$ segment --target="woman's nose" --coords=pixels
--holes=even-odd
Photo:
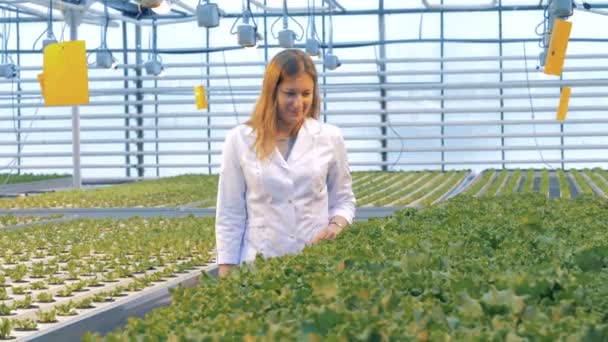
[[[303,104],[304,103],[303,98],[301,95],[297,95],[295,96],[294,96],[292,104],[295,107],[300,108]]]

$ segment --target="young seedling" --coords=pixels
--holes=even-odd
[[[13,287],[12,288],[12,293],[15,295],[22,295],[28,293],[30,293],[29,292],[25,286],[15,286]]]
[[[43,311],[39,311],[37,312],[38,322],[41,323],[53,323],[57,322],[56,315],[56,311],[57,310],[53,309],[52,310],[44,312]]]
[[[85,280],[87,284],[88,287],[102,287],[106,285],[102,283],[96,275],[94,278],[91,278],[87,280]]]
[[[44,264],[41,260],[40,262],[36,262],[32,263],[31,268],[31,278],[44,278],[46,274],[44,266]]]
[[[59,270],[59,267],[57,258],[53,258],[49,259],[46,266],[45,273],[50,275],[57,274],[58,274]]]
[[[0,300],[9,300],[10,298],[7,293],[7,292],[6,288],[2,287],[0,287]]]
[[[12,327],[12,323],[10,319],[5,318],[1,318],[0,321],[0,339],[7,339],[11,338]]]
[[[69,286],[65,286],[56,292],[56,296],[59,297],[69,297],[73,296],[73,291],[71,287]]]
[[[81,280],[70,285],[71,288],[73,292],[84,292],[89,290],[85,288],[88,284],[89,283],[85,280]]]
[[[21,331],[33,331],[38,330],[37,324],[34,320],[27,318],[25,319],[15,319],[13,320],[14,330]]]
[[[103,282],[115,282],[119,281],[117,279],[118,276],[115,271],[110,271],[112,272],[106,272],[103,277]]]
[[[42,292],[38,294],[36,298],[36,301],[42,303],[50,303],[55,301],[52,294],[47,292]]]
[[[113,297],[119,297],[128,296],[122,292],[126,291],[125,290],[125,288],[121,286],[117,286],[110,291],[110,296]]]
[[[162,276],[162,272],[156,272],[149,275],[149,279],[153,282],[163,282],[164,280]]]
[[[27,266],[23,264],[18,264],[18,265],[11,269],[6,269],[5,271],[9,276],[13,282],[19,283],[20,282],[24,282],[23,278],[25,277],[28,271]]]
[[[127,285],[126,290],[127,291],[131,292],[135,292],[143,290],[145,286],[140,282],[136,280],[134,280]]]
[[[8,306],[4,303],[0,303],[0,316],[7,316],[12,315],[13,308],[12,306]]]
[[[14,307],[17,309],[26,309],[35,308],[35,306],[33,304],[33,299],[31,295],[29,294],[28,294],[21,300],[16,300],[14,303]]]
[[[107,292],[101,292],[92,296],[91,298],[94,303],[97,303],[110,302],[114,300],[110,297],[108,296],[111,295]]]
[[[72,316],[77,315],[77,313],[74,308],[74,303],[70,300],[68,303],[64,304],[60,304],[55,306],[56,314],[59,316]]]
[[[53,285],[61,285],[65,283],[64,279],[53,275],[52,276],[51,274],[47,280],[48,284]]]
[[[92,305],[92,301],[93,301],[91,297],[90,297],[83,299],[75,304],[75,307],[79,309],[90,309],[95,307]]]
[[[48,285],[47,287],[44,281],[35,281],[37,282],[33,282],[30,284],[30,288],[33,290],[43,290],[48,289]]]
[[[18,260],[22,262],[25,262],[30,261],[30,254],[26,252],[27,253],[23,253],[18,256]]]
[[[44,250],[42,249],[37,249],[34,254],[33,258],[36,259],[42,259],[46,257],[46,254]]]
[[[11,265],[16,264],[17,260],[17,258],[14,254],[10,253],[6,253],[4,256],[4,264],[9,265]]]

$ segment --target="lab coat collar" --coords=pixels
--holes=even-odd
[[[314,146],[314,140],[321,130],[321,124],[317,119],[307,118],[299,131],[298,130],[297,138],[287,161],[284,160],[276,147],[274,152],[267,158],[272,162],[277,164],[287,169],[291,163],[296,161],[308,151],[311,151]],[[245,126],[245,135],[255,136],[253,128],[249,126]]]
[[[298,132],[297,138],[290,154],[286,163],[289,164],[296,161],[306,153],[311,151],[314,147],[314,140],[321,130],[321,124],[315,119],[307,118],[302,127]],[[279,152],[275,148],[275,159],[283,160],[278,156]]]

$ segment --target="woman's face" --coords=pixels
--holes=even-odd
[[[301,73],[294,77],[287,77],[282,80],[277,89],[278,113],[278,127],[280,132],[288,132],[292,128],[305,119],[306,115],[310,110],[313,99],[314,91],[314,83],[311,77],[305,73]]]

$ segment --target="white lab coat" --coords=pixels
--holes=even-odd
[[[217,264],[237,264],[254,261],[257,252],[266,257],[273,257],[298,252],[312,241],[317,232],[328,225],[329,219],[336,215],[342,216],[351,224],[355,214],[355,200],[344,140],[339,129],[333,125],[321,123],[314,119],[307,119],[299,131],[291,152],[286,162],[278,149],[263,160],[259,160],[253,148],[255,134],[251,127],[240,125],[229,131],[225,140],[219,180],[216,213]]]

